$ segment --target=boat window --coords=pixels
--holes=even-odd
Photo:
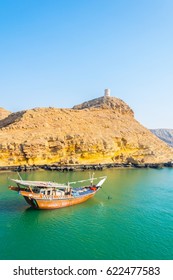
[[[34,189],[33,187],[33,191],[36,193],[39,193],[40,191],[40,189],[36,187]]]

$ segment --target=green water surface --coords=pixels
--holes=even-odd
[[[10,260],[21,259],[25,260],[32,259],[78,260],[123,259],[157,259],[166,260],[173,259],[173,169],[166,168],[161,170],[149,169],[125,169],[119,170],[115,169],[99,171],[95,172],[95,176],[100,176],[107,175],[108,177],[101,190],[97,193],[95,197],[82,204],[70,207],[54,210],[32,210],[26,203],[23,197],[7,188],[10,183],[7,177],[17,178],[17,173],[0,173],[0,259]],[[88,172],[61,173],[54,171],[36,171],[28,173],[21,173],[22,178],[30,180],[42,180],[64,182],[79,180],[88,178]]]

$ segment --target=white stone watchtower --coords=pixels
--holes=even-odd
[[[105,89],[104,96],[106,97],[110,97],[110,89]]]

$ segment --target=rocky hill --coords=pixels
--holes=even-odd
[[[13,113],[0,121],[0,166],[18,165],[47,164],[57,163],[62,164],[74,164],[126,162],[155,163],[166,162],[173,159],[173,150],[155,136],[134,119],[134,114],[130,107],[121,100],[113,97],[101,97],[73,107],[72,109],[40,108]]]
[[[11,114],[11,112],[4,109],[5,108],[0,107],[0,120],[1,120],[5,118]]]
[[[153,133],[159,138],[163,141],[167,143],[169,146],[173,147],[173,129],[151,129],[152,134]]]

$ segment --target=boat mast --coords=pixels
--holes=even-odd
[[[89,174],[91,185],[92,186],[93,185],[94,177],[94,172],[91,174],[90,172]]]

